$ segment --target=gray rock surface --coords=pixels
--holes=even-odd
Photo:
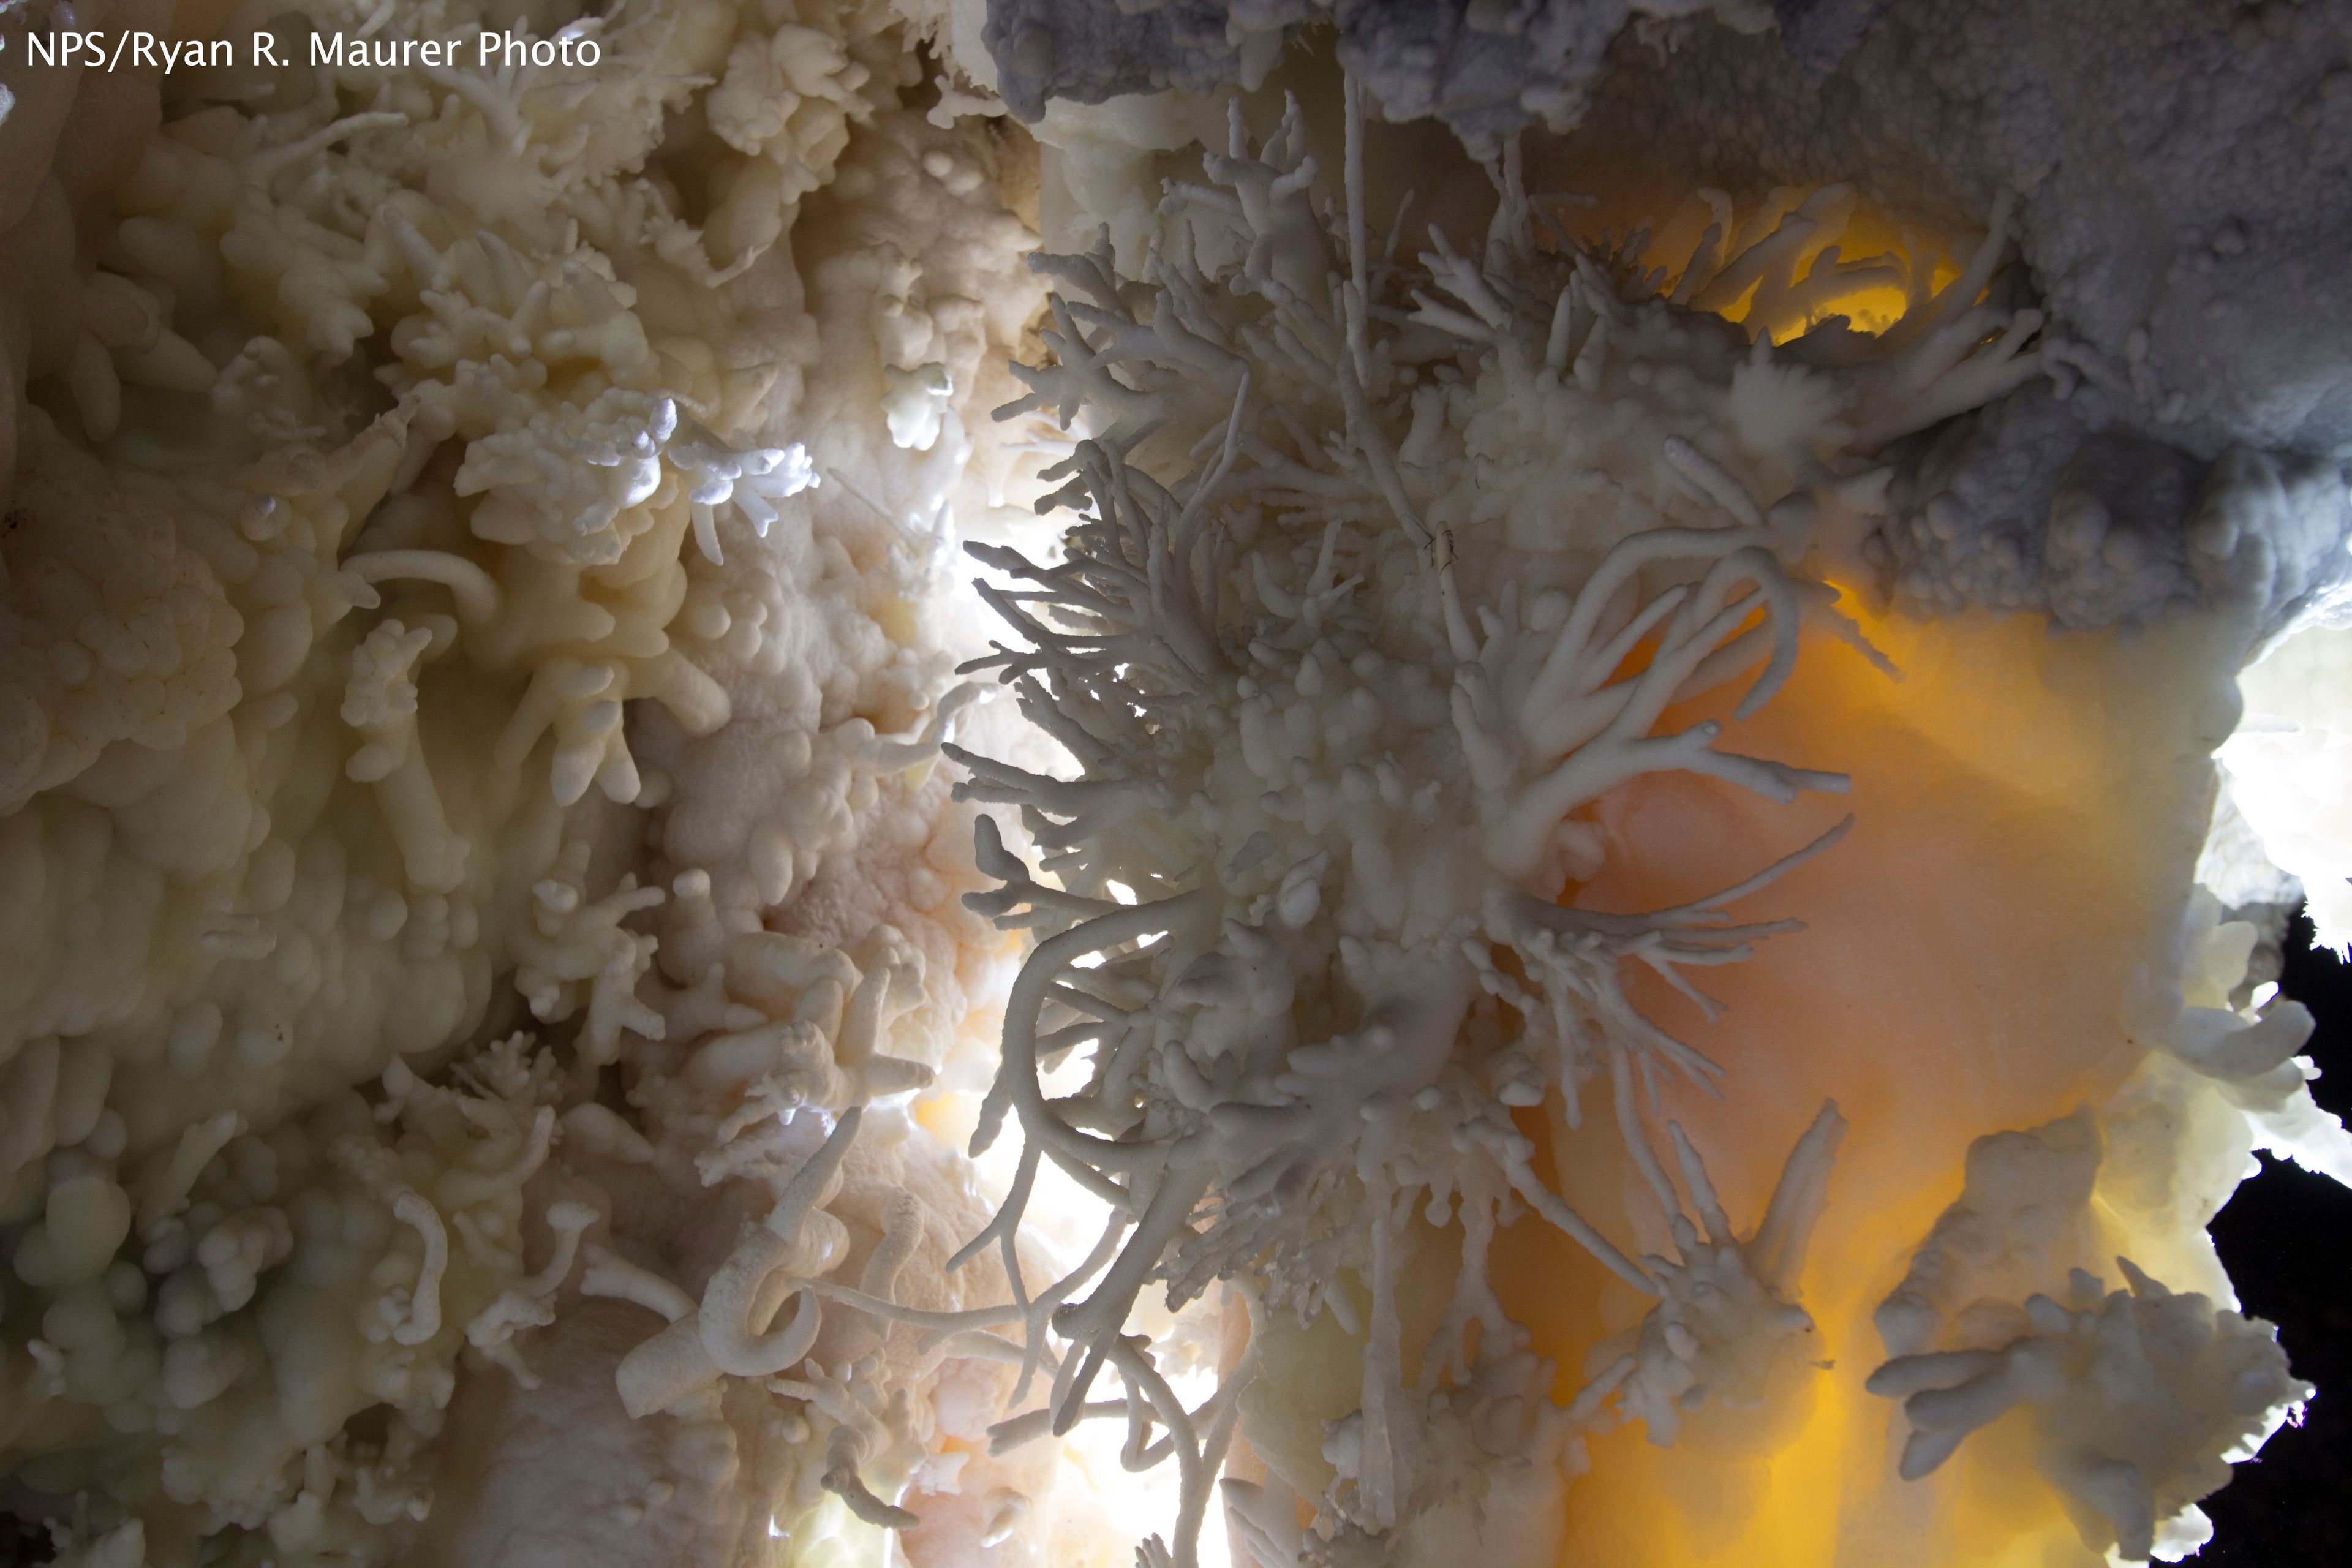
[[[1834,68],[1857,46],[1870,24],[1887,9],[1894,0],[1774,0],[1773,11],[1782,49],[1793,59],[1816,72],[1824,72]]]
[[[2352,498],[2341,463],[2331,458],[2232,445],[2215,461],[2135,431],[2113,400],[2084,385],[2063,400],[2044,383],[2026,387],[1976,415],[1953,421],[1897,457],[1892,519],[1865,547],[1889,590],[1915,612],[1952,612],[1973,606],[2040,611],[2070,630],[2153,621],[2188,608],[2227,602],[2250,607],[2258,645],[2305,616],[2340,608],[2352,575]]]
[[[1714,180],[1760,184],[1847,179],[1961,227],[1979,223],[2002,188],[2019,193],[2018,248],[2067,363],[2059,388],[2033,386],[1913,447],[1885,543],[1894,586],[1919,608],[1976,604],[2042,608],[2068,626],[2138,620],[2225,593],[2262,593],[2270,622],[2326,599],[2349,565],[2341,543],[2352,522],[2342,467],[2352,448],[2352,6],[2323,0],[2244,6],[2199,0],[1781,0],[1780,34],[1752,38],[1701,25],[1664,52],[1622,36],[1577,136],[1590,150],[1671,148]]]
[[[1339,8],[1341,59],[1363,79],[1373,99],[1391,119],[1406,120],[1433,115],[1450,123],[1474,148],[1490,145],[1537,122],[1562,130],[1582,118],[1591,88],[1604,68],[1609,43],[1633,12],[1689,8],[1659,4],[1643,5],[1624,0],[1469,0],[1465,5],[1416,0],[1344,0]]]
[[[1486,146],[1538,122],[1562,130],[1576,123],[1604,66],[1608,44],[1632,14],[1675,15],[1704,8],[1709,0],[991,0],[983,38],[999,69],[999,90],[1018,115],[1034,120],[1053,97],[1091,103],[1119,94],[1174,87],[1194,91],[1251,78],[1303,24],[1328,19],[1339,28],[1339,56],[1365,82],[1391,120],[1440,116],[1474,145]],[[1766,14],[1750,0],[1739,10],[1760,22]]]
[[[982,37],[998,71],[997,90],[1018,117],[1034,121],[1051,98],[1096,104],[1116,96],[1175,89],[1197,93],[1244,79],[1243,41],[1255,33],[1283,41],[1297,26],[1328,9],[1325,0],[990,0]]]
[[[2021,247],[2036,288],[2065,327],[2091,349],[2084,366],[2159,437],[2210,458],[2233,441],[2306,452],[2352,453],[2352,296],[2344,262],[2352,240],[2352,7],[2336,0],[2271,0],[2255,9],[2209,0],[1788,0],[1797,41],[1861,18],[1864,29],[1825,73],[1818,53],[1793,58],[1785,38],[1698,26],[1669,54],[1621,37],[1579,135],[1590,143],[1676,147],[1720,180],[1856,180],[1967,225],[1979,224],[2001,187],[2019,192]]]

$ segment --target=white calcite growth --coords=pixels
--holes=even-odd
[[[1838,832],[1706,899],[1642,914],[1579,910],[1571,897],[1609,852],[1583,807],[1643,773],[1697,772],[1775,799],[1844,787],[1840,776],[1732,752],[1717,721],[1661,731],[1668,705],[1737,682],[1744,718],[1788,678],[1801,621],[1842,626],[1806,552],[1878,505],[1867,449],[2030,374],[2032,322],[1973,305],[2001,250],[1998,226],[1955,289],[1916,291],[1916,316],[1881,354],[1822,310],[1846,283],[1807,269],[1853,203],[1831,189],[1786,230],[1747,234],[1692,263],[1692,289],[1766,288],[1827,334],[1778,350],[1646,293],[1673,285],[1616,277],[1606,258],[1539,247],[1513,162],[1495,169],[1502,206],[1480,258],[1435,244],[1414,268],[1370,250],[1356,168],[1339,219],[1321,219],[1297,105],[1274,139],[1254,150],[1236,108],[1228,147],[1203,159],[1210,184],[1171,186],[1171,230],[1132,282],[1113,273],[1110,247],[1036,261],[1055,284],[1051,363],[1023,369],[1032,407],[1087,424],[1055,500],[1076,512],[1055,564],[974,548],[1010,584],[982,589],[1026,645],[986,660],[1076,764],[1052,776],[952,749],[973,773],[960,794],[1017,805],[1040,858],[1034,872],[983,824],[978,860],[1006,886],[975,906],[1040,938],[1008,1001],[1004,1057],[974,1148],[1014,1119],[1027,1142],[1009,1217],[1045,1158],[1108,1203],[1118,1251],[1089,1294],[1055,1315],[1076,1366],[1055,1384],[1055,1426],[1123,1407],[1087,1399],[1147,1282],[1164,1279],[1171,1305],[1228,1279],[1273,1310],[1354,1311],[1332,1280],[1349,1271],[1368,1289],[1360,1402],[1335,1429],[1318,1531],[1398,1549],[1454,1489],[1434,1479],[1466,1459],[1445,1423],[1508,1429],[1556,1453],[1558,1422],[1524,1423],[1550,1382],[1486,1290],[1486,1251],[1497,1223],[1528,1206],[1659,1305],[1630,1355],[1578,1407],[1589,1420],[1610,1392],[1668,1442],[1683,1410],[1762,1401],[1797,1363],[1809,1321],[1790,1295],[1840,1123],[1825,1110],[1755,1239],[1737,1242],[1687,1142],[1674,1141],[1697,1226],[1660,1155],[1672,1132],[1642,1111],[1676,1079],[1712,1091],[1722,1071],[1642,1016],[1619,974],[1639,963],[1700,1003],[1688,971],[1742,960],[1784,923],[1729,912]],[[1675,1256],[1636,1260],[1543,1182],[1511,1110],[1559,1096],[1574,1130],[1590,1087],[1675,1234]],[[1399,1237],[1419,1210],[1463,1225],[1456,1308],[1430,1346],[1404,1344],[1397,1299]],[[1188,1468],[1178,1536],[1148,1553],[1190,1563],[1200,1485]]]
[[[10,1268],[0,1393],[14,1506],[49,1520],[64,1562],[517,1560],[507,1541],[588,1530],[580,1561],[739,1562],[784,1538],[873,1552],[909,1484],[952,1495],[949,1436],[977,1440],[1011,1376],[973,1351],[881,1333],[778,1285],[804,1273],[923,1310],[962,1306],[940,1265],[981,1214],[967,1168],[909,1117],[906,1101],[959,1056],[1005,940],[961,908],[971,819],[932,770],[956,706],[934,559],[958,512],[982,524],[1034,458],[964,434],[970,404],[1010,394],[1003,365],[1039,296],[1001,195],[1018,155],[985,134],[932,129],[898,106],[919,73],[887,6],[646,0],[576,19],[573,7],[315,4],[316,30],[399,47],[509,27],[599,43],[593,69],[363,65],[172,78],[23,68],[20,7],[0,58],[0,1209]],[[635,1372],[667,1319],[709,1325],[650,1404]],[[1053,1525],[1051,1462],[998,1476],[1040,1506],[999,1532],[1033,1552]],[[173,28],[169,6],[100,4],[28,25]],[[920,433],[880,408],[885,376],[929,365]],[[549,1431],[604,1433],[599,1463],[544,1441]],[[1001,1295],[991,1263],[961,1288]]]
[[[2045,371],[2039,315],[2006,307],[2007,206],[1960,265],[1862,253],[1854,190],[1699,195],[1706,231],[1668,268],[1565,242],[1502,154],[1484,244],[1371,232],[1355,89],[1339,168],[1318,169],[1297,104],[1263,143],[1232,125],[1155,206],[1142,177],[1213,114],[1192,103],[1069,118],[1042,206],[1097,205],[1117,229],[1086,255],[1030,256],[1031,144],[980,120],[974,7],[861,0],[310,1],[310,26],[383,46],[321,68],[29,73],[0,55],[0,1462],[67,1563],[968,1564],[1196,1564],[1216,1523],[1255,1565],[1551,1562],[1591,1455],[1628,1423],[1678,1461],[1769,1450],[1813,1403],[1831,1357],[1804,1272],[1845,1121],[1823,1105],[1764,1202],[1719,1196],[1687,1108],[1743,1085],[1638,1000],[1660,984],[1713,1019],[1703,971],[1759,958],[1778,880],[1846,834],[1792,835],[1665,908],[1585,907],[1593,879],[1629,869],[1603,804],[1678,773],[1758,811],[1846,788],[1836,754],[1777,757],[1740,734],[1788,689],[1801,638],[1878,656],[1837,603],[1886,506],[1881,448]],[[2147,1025],[2147,1059],[2094,1115],[1991,1141],[1881,1318],[1920,1474],[2006,1422],[2095,1543],[2128,1555],[2190,1543],[2200,1497],[2303,1395],[2262,1325],[2237,1317],[2200,1230],[2260,1146],[2344,1175],[2352,1146],[2310,1099],[2302,1010],[2237,996],[2252,932],[2200,901],[2182,931],[2182,1005]],[[1611,1277],[1609,1317],[1564,1370],[1503,1307],[1502,1251],[1563,1234]],[[406,44],[509,28],[600,46],[595,68],[381,64]],[[0,25],[302,29],[256,10],[93,0]],[[1285,1405],[1277,1363],[1318,1323],[1345,1346],[1337,1383]],[[950,568],[967,535],[1013,637],[985,653]],[[2122,1249],[2172,1283],[2105,1296],[2088,1276]],[[2245,817],[2273,837],[2259,748],[2242,736]],[[1561,1152],[1622,1171],[1623,1205],[1577,1187]],[[1157,1514],[1104,1500],[1163,1464]],[[2286,744],[2324,754],[2323,714]]]
[[[2250,1457],[2314,1392],[2289,1373],[2270,1326],[2214,1307],[2203,1295],[2170,1293],[2123,1258],[2116,1260],[2130,1288],[2106,1294],[2096,1276],[2074,1270],[2064,1304],[2040,1293],[2026,1299],[2021,1310],[2027,1331],[1996,1347],[1936,1352],[1893,1359],[1871,1376],[1872,1392],[1900,1400],[1912,1430],[1900,1466],[1906,1480],[1930,1474],[1970,1433],[2021,1405],[2031,1410],[2037,1467],[2074,1511],[2088,1544],[2112,1546],[2124,1562],[2178,1561],[2211,1538],[2211,1524],[2193,1501],[2227,1482],[2230,1463]]]
[[[1612,1384],[1624,1416],[1643,1421],[1649,1440],[1663,1447],[1674,1444],[1685,1414],[1714,1407],[1733,1412],[1769,1411],[1785,1402],[1784,1384],[1819,1363],[1820,1340],[1811,1317],[1793,1301],[1810,1234],[1822,1213],[1833,1154],[1845,1125],[1833,1108],[1826,1108],[1790,1154],[1765,1213],[1750,1237],[1737,1237],[1696,1152],[1677,1125],[1668,1127],[1681,1173],[1697,1210],[1697,1221],[1675,1212],[1671,1226],[1681,1262],[1645,1258],[1660,1288],[1660,1300],[1637,1329],[1631,1352],[1612,1365],[1580,1397]]]
[[[2256,933],[2246,922],[2223,922],[2217,901],[2201,889],[2192,896],[2186,922],[2191,957],[2183,978],[2184,1006],[2157,1039],[2164,1057],[2189,1068],[2210,1091],[2240,1115],[2252,1145],[2352,1185],[2352,1140],[2338,1118],[2318,1108],[2309,1088],[2319,1069],[2302,1050],[2313,1035],[2315,1020],[2301,1003],[2272,994],[2258,1005],[2232,1006],[2230,998],[2241,984]]]
[[[1901,1402],[1908,1430],[1898,1468],[1906,1481],[1927,1477],[2011,1409],[2025,1411],[2029,1462],[2062,1496],[2086,1545],[2128,1561],[2177,1560],[2204,1543],[2212,1528],[2195,1502],[2228,1481],[2228,1465],[2252,1456],[2313,1392],[2291,1375],[2272,1328],[2195,1292],[2173,1293],[2126,1258],[2115,1259],[2129,1288],[2111,1292],[2074,1260],[2096,1254],[2101,1231],[2090,1202],[2102,1155],[2100,1126],[2087,1109],[2042,1129],[1989,1136],[1969,1149],[1967,1187],[1913,1259],[1907,1277],[1877,1311],[1879,1333],[1893,1357],[1870,1376],[1870,1392]]]

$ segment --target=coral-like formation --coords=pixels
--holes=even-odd
[[[1917,31],[1912,5],[846,0],[89,0],[0,13],[0,1503],[80,1568],[244,1563],[1181,1565],[1557,1562],[1881,1561],[1895,1539],[2136,1562],[2195,1547],[2204,1498],[2311,1393],[2235,1299],[2202,1230],[2261,1150],[2352,1181],[2352,1139],[2310,1096],[2309,1014],[2248,981],[2259,912],[2302,878],[2328,939],[2352,931],[2340,823],[2344,488],[2326,392],[2256,401],[2176,318],[2252,263],[2191,267],[2133,339],[2080,277],[2067,180],[1906,172],[1904,150],[1791,148],[1743,48],[1834,74]],[[1695,171],[1601,162],[1640,190],[1546,191],[1676,70],[1728,72],[1775,189],[1685,127]],[[117,70],[54,63],[90,29],[236,46]],[[1412,199],[1379,149],[1419,147],[1444,188]],[[1370,126],[1381,113],[1448,120],[1470,152]],[[2057,931],[2085,963],[2072,992],[2031,958]]]
[[[1872,1376],[1872,1392],[1901,1399],[1913,1429],[1900,1465],[1906,1479],[1929,1474],[1968,1435],[2021,1405],[2035,1406],[2037,1464],[2084,1520],[2086,1538],[2108,1534],[2126,1561],[2179,1560],[2211,1538],[2211,1525],[2193,1501],[2227,1481],[2227,1462],[2250,1457],[2312,1390],[2290,1376],[2268,1327],[2221,1310],[2198,1294],[2175,1295],[2119,1258],[2131,1289],[2103,1295],[2099,1279],[2077,1268],[2071,1276],[2067,1305],[2036,1293],[2021,1309],[2026,1331],[1997,1346],[1915,1353],[1892,1360]]]
[[[2098,1277],[2067,1262],[2090,1247],[2095,1224],[2087,1209],[2101,1156],[2098,1124],[2086,1109],[2050,1127],[1989,1137],[1970,1149],[1964,1194],[1938,1220],[1897,1290],[1877,1310],[1877,1329],[1892,1358],[1870,1376],[1870,1392],[1901,1401],[1909,1429],[1898,1468],[1906,1480],[1930,1475],[1976,1432],[2021,1406],[2030,1411],[2029,1462],[2063,1496],[2087,1545],[2135,1562],[2179,1559],[2211,1537],[2210,1522],[2194,1504],[2228,1479],[2227,1464],[2251,1456],[2313,1392],[2290,1375],[2271,1328],[2193,1293],[2173,1294],[2125,1258],[2116,1260],[2130,1289],[2105,1293]]]
[[[301,66],[87,77],[26,65],[26,38],[79,25],[70,12],[12,16],[0,127],[11,455],[0,610],[0,934],[9,1282],[5,1440],[11,1506],[55,1523],[67,1562],[392,1562],[413,1551],[520,1563],[519,1536],[634,1523],[633,1547],[664,1562],[740,1562],[783,1520],[803,1535],[864,1527],[946,1444],[931,1394],[986,1403],[988,1363],[820,1320],[810,1291],[770,1335],[774,1268],[841,1272],[869,1294],[929,1309],[957,1304],[939,1264],[980,1215],[955,1159],[903,1109],[959,1048],[1003,940],[957,907],[969,822],[930,768],[952,710],[930,561],[953,506],[982,522],[1021,455],[974,451],[962,411],[994,395],[1037,291],[1017,267],[1027,232],[1001,207],[1009,154],[986,132],[933,131],[898,106],[916,77],[903,23],[884,6],[658,0],[610,10],[323,4],[278,37]],[[421,64],[403,47],[514,26],[600,56],[593,68]],[[573,1423],[611,1436],[610,1463],[583,1470],[548,1435]],[[95,6],[79,24],[166,24],[154,6]],[[921,387],[911,415],[883,415],[879,384],[898,375]],[[312,68],[304,35],[377,41]],[[845,211],[790,226],[837,190]]]
[[[1860,280],[1832,249],[1855,198],[1832,186],[1758,224],[1713,226],[1675,276],[1540,247],[1514,161],[1496,165],[1502,208],[1478,261],[1434,238],[1417,268],[1370,249],[1351,123],[1347,209],[1333,226],[1314,210],[1304,122],[1295,102],[1272,141],[1253,149],[1236,107],[1228,146],[1168,200],[1188,221],[1135,285],[1114,274],[1109,247],[1038,261],[1055,280],[1054,363],[1024,370],[1031,407],[1090,420],[1055,500],[1078,511],[1055,565],[978,550],[1018,586],[987,593],[1026,645],[985,660],[1077,764],[1074,778],[1018,769],[962,750],[971,797],[1016,805],[1042,858],[1034,871],[982,824],[979,862],[1006,886],[975,906],[1040,936],[1008,1003],[1004,1058],[974,1149],[1012,1114],[1027,1142],[1009,1217],[1048,1158],[1109,1205],[1120,1250],[1092,1293],[1055,1319],[1084,1359],[1054,1390],[1056,1426],[1077,1422],[1146,1282],[1163,1278],[1173,1307],[1224,1278],[1307,1322],[1354,1272],[1370,1293],[1360,1391],[1325,1447],[1324,1535],[1383,1538],[1444,1500],[1450,1453],[1424,1403],[1476,1426],[1539,1397],[1548,1376],[1485,1283],[1496,1226],[1524,1204],[1660,1306],[1581,1405],[1590,1418],[1606,1394],[1670,1443],[1685,1410],[1767,1403],[1811,1328],[1792,1295],[1841,1121],[1828,1110],[1794,1154],[1758,1235],[1737,1244],[1694,1147],[1642,1113],[1673,1078],[1712,1091],[1722,1071],[1645,1017],[1620,977],[1638,963],[1705,1008],[1685,971],[1739,961],[1788,922],[1737,920],[1727,910],[1836,840],[1838,831],[1706,899],[1639,913],[1577,907],[1611,852],[1591,803],[1643,773],[1690,771],[1782,801],[1844,780],[1719,750],[1717,721],[1660,730],[1667,708],[1748,676],[1735,718],[1755,712],[1789,675],[1801,620],[1840,628],[1833,594],[1802,573],[1880,504],[1869,453],[2035,374],[2035,316],[1978,304],[2003,250],[2001,221],[1948,284],[1890,257]],[[1589,1086],[1672,1231],[1673,1256],[1637,1261],[1542,1180],[1513,1110],[1559,1103],[1575,1138]],[[1426,1344],[1406,1340],[1399,1309],[1402,1235],[1419,1212],[1461,1227],[1454,1301]],[[1891,273],[1907,306],[1890,331],[1864,340],[1838,302]],[[1753,340],[1694,309],[1746,301]],[[1087,1070],[1049,1099],[1045,1079],[1074,1059]],[[1670,1141],[1697,1224],[1658,1152]]]

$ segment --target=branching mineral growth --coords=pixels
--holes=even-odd
[[[940,4],[939,0],[36,1],[0,26],[0,1502],[76,1568],[215,1564],[1299,1568],[1461,1563],[2088,1568],[2193,1552],[2212,1528],[2198,1505],[2311,1396],[2269,1325],[2242,1313],[2204,1229],[2262,1151],[2352,1181],[2352,1137],[2310,1097],[2309,1013],[2246,979],[2260,914],[2303,885],[2326,941],[2352,942],[2343,468],[2316,390],[2291,429],[2161,342],[2104,370],[2105,320],[2049,274],[2077,223],[2045,183],[1787,130],[1745,89],[1636,158],[1608,127],[1681,68],[1771,47],[1816,69],[1866,73],[1916,6]],[[37,65],[26,39],[141,31],[210,47],[191,68]],[[2049,500],[2008,550],[1956,510],[1992,472]]]
[[[1897,473],[1876,571],[1913,610],[2032,607],[2072,626],[2134,621],[2226,591],[2201,553],[2200,528],[2211,509],[2270,506],[2299,520],[2279,532],[2279,558],[2324,590],[2345,577],[2343,453],[2352,436],[2352,342],[2336,262],[2352,236],[2343,171],[2352,160],[2352,36],[2341,7],[2302,0],[2259,5],[2185,0],[2119,7],[2092,0],[1780,0],[1772,5],[1576,0],[1504,5],[1465,0],[1347,0],[1139,5],[1130,0],[992,0],[985,36],[1010,103],[1055,139],[1055,106],[1210,79],[1254,80],[1276,57],[1272,35],[1328,15],[1339,54],[1395,116],[1435,115],[1488,150],[1512,132],[1574,132],[1541,187],[1633,196],[1632,221],[1663,226],[1690,187],[1852,183],[1929,228],[1976,222],[2003,191],[2015,197],[2021,260],[2064,368],[1891,456]]]

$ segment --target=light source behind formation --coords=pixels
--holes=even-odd
[[[2205,1530],[2197,1503],[2308,1396],[2266,1324],[2241,1316],[2203,1228],[2261,1149],[2352,1176],[2352,1143],[2306,1089],[2299,1004],[2252,990],[2265,900],[2299,873],[2328,936],[2343,474],[2311,450],[2167,446],[2127,398],[2173,374],[2169,341],[2108,356],[2070,283],[2038,301],[2042,198],[2000,183],[1956,197],[1871,167],[1784,175],[1762,120],[1752,143],[1602,135],[1644,84],[1637,50],[1715,67],[1814,47],[1811,22],[724,1],[22,6],[0,20],[0,1500],[80,1568],[276,1563],[2090,1564],[2179,1554]],[[18,40],[93,28],[209,41],[200,69],[36,66]]]

